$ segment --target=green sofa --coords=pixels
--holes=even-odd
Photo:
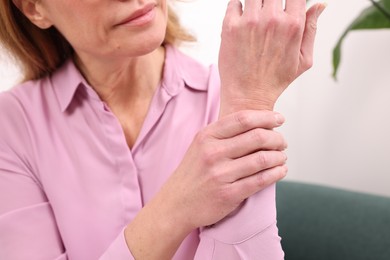
[[[277,183],[277,195],[278,225],[286,260],[390,260],[390,198],[354,192],[322,186],[286,181]]]

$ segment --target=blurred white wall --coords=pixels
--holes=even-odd
[[[322,184],[354,190],[390,196],[390,46],[390,30],[354,32],[347,37],[343,46],[342,62],[337,82],[332,79],[331,54],[336,41],[346,27],[360,12],[362,8],[370,5],[368,0],[326,0],[328,6],[319,21],[315,53],[315,64],[313,68],[292,84],[279,101],[275,109],[286,116],[287,122],[280,130],[286,137],[289,143],[288,154],[289,173],[287,179]],[[217,62],[217,54],[219,45],[221,24],[228,0],[211,1],[207,0],[196,0],[189,3],[179,3],[179,9],[183,22],[197,35],[199,42],[194,48],[184,48],[190,54],[206,63]],[[321,1],[311,1],[312,4]]]
[[[289,175],[287,179],[328,185],[390,196],[390,143],[390,30],[358,32],[350,33],[343,46],[343,58],[337,83],[331,77],[331,55],[332,49],[341,33],[351,20],[356,17],[362,8],[369,5],[368,0],[327,0],[328,6],[320,19],[317,37],[314,67],[290,86],[280,99],[275,109],[286,116],[287,122],[280,130],[286,137],[289,143],[288,154]],[[176,5],[183,22],[198,38],[198,43],[183,46],[183,50],[206,64],[217,62],[221,24],[228,0],[194,0]],[[18,71],[0,55],[0,91],[7,89],[14,84],[18,76]]]
[[[11,57],[9,57],[1,45],[0,48],[0,92],[8,89],[14,85],[21,80],[20,70],[15,65],[15,63]]]

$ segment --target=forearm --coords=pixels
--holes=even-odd
[[[125,236],[127,244],[131,252],[135,259],[159,260],[168,259],[172,259],[177,250],[184,239],[193,230],[185,225],[183,223],[176,214],[162,197],[157,196],[151,201],[141,210],[133,221],[129,224],[125,230]]]

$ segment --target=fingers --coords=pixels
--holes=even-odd
[[[306,0],[286,0],[286,3],[285,12],[293,16],[299,17],[303,17],[305,16],[306,8]]]
[[[280,133],[274,131],[261,128],[257,128],[232,138],[223,140],[223,144],[222,145],[226,147],[226,154],[229,158],[234,159],[239,158],[246,155],[257,151],[264,150],[274,150],[281,151],[287,149],[287,143],[283,137]]]
[[[278,151],[260,151],[238,159],[233,160],[226,164],[227,171],[231,171],[233,174],[225,176],[228,178],[227,182],[234,182],[241,179],[271,168],[278,166],[282,166],[286,163],[287,157],[285,153]]]
[[[228,4],[228,6],[226,12],[225,18],[238,17],[242,15],[242,2],[241,4],[240,0],[230,0]]]
[[[272,184],[284,178],[287,174],[288,169],[286,165],[282,165],[284,166],[279,166],[268,169],[239,180],[233,183],[232,184],[232,193],[236,194],[240,194],[242,201]]]
[[[254,14],[258,13],[262,6],[262,0],[245,0],[245,5],[244,14]]]
[[[282,11],[283,9],[283,5],[281,4],[283,4],[282,0],[263,0],[263,8],[268,9],[276,10],[277,11]]]
[[[246,0],[245,3],[245,7],[246,11],[244,11],[250,13],[248,12],[259,11],[260,9],[261,8],[265,8],[269,9],[278,10],[282,11],[283,7],[283,3],[282,0]]]
[[[285,119],[281,114],[266,110],[257,111],[255,110],[244,110],[229,115],[220,119],[216,122],[212,124],[207,127],[207,131],[209,131],[209,134],[218,139],[224,139],[231,138],[237,135],[244,133],[253,129],[258,128],[272,129],[279,126],[283,124]]]
[[[301,65],[304,68],[300,69],[303,71],[311,67],[313,56],[314,43],[316,34],[318,18],[327,6],[324,4],[316,4],[309,9],[306,14],[306,20],[304,32],[301,45],[302,60]]]

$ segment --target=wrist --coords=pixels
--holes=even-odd
[[[220,110],[220,117],[225,116],[229,114],[243,110],[266,110],[273,111],[275,102],[274,100],[262,98],[263,99],[253,99],[245,98],[237,99],[239,98],[233,99],[223,99],[222,97],[221,101]]]
[[[222,116],[242,110],[268,110],[272,111],[277,100],[280,94],[276,89],[272,91],[270,90],[265,91],[264,89],[271,89],[263,87],[265,88],[260,87],[255,90],[257,91],[250,91],[243,89],[238,88],[231,85],[225,85],[227,84],[221,86],[221,106],[220,115]]]

